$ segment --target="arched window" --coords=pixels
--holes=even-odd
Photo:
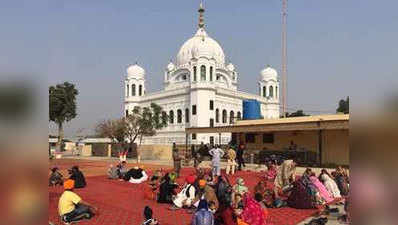
[[[196,81],[197,79],[197,68],[195,65],[193,68],[193,74],[194,72],[193,77],[193,81]]]
[[[216,109],[216,123],[219,123],[219,117],[220,117],[219,113],[219,109]]]
[[[142,85],[139,85],[139,96],[142,96]]]
[[[237,117],[239,121],[241,118],[241,112],[237,112]]]
[[[275,90],[275,96],[277,99],[279,95],[278,91],[278,87],[276,85]]]
[[[227,123],[227,111],[225,110],[223,110],[222,115],[222,121],[223,123]]]
[[[128,98],[130,90],[129,89],[129,85],[127,85],[127,90],[126,95]]]
[[[136,85],[134,84],[132,84],[132,96],[136,96]]]
[[[201,67],[201,80],[204,81],[206,80],[206,68],[203,64]]]
[[[263,89],[263,97],[266,97],[266,86],[264,86]]]
[[[169,123],[172,124],[174,123],[174,114],[173,110],[170,110],[169,115]]]
[[[188,123],[189,123],[190,113],[189,115],[189,110],[187,107],[185,110],[185,122]]]
[[[234,111],[230,111],[230,124],[232,124],[234,119]]]
[[[270,86],[269,89],[269,95],[272,99],[274,95],[273,90],[273,86]]]
[[[177,123],[182,123],[182,110],[178,109],[177,112]]]
[[[164,111],[162,111],[162,123],[167,124],[167,113]]]
[[[213,68],[211,65],[210,70],[210,81],[213,81]]]

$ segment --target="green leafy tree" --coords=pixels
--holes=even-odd
[[[141,145],[143,137],[148,136],[152,136],[156,135],[156,131],[162,128],[167,126],[168,122],[168,115],[164,112],[163,112],[161,107],[155,103],[151,103],[150,107],[136,107],[133,109],[133,113],[128,115],[125,119],[127,128],[127,138],[130,144],[133,144],[139,137],[139,145]],[[140,153],[137,149],[137,162],[140,163]]]
[[[349,112],[349,96],[347,96],[346,100],[342,99],[339,101],[339,105],[337,109],[336,110],[337,113],[341,113],[348,114]]]
[[[76,98],[79,92],[75,87],[75,85],[68,82],[64,82],[63,84],[58,84],[55,86],[49,86],[49,120],[57,124],[58,128],[58,136],[57,149],[61,149],[63,137],[64,137],[63,124],[66,122],[68,122],[77,116],[76,109],[77,109]]]
[[[134,144],[138,139],[141,146],[142,139],[143,137],[156,135],[156,131],[166,126],[168,122],[168,116],[162,109],[159,105],[153,103],[148,107],[135,107],[132,113],[123,118],[120,119],[103,121],[97,125],[96,130],[97,135],[103,137],[107,137],[111,139],[115,142],[122,143],[125,149],[129,144],[132,149]],[[137,148],[137,162],[140,162],[140,153]]]

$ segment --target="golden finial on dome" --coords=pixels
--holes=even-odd
[[[199,28],[203,28],[205,26],[204,21],[204,14],[205,10],[203,6],[203,1],[201,1],[200,4],[199,11],[198,9],[199,15],[199,25],[198,23]]]

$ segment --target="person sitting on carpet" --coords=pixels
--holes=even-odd
[[[177,194],[173,201],[174,205],[169,209],[174,210],[176,210],[181,208],[185,206],[188,207],[190,207],[192,203],[192,202],[195,198],[196,194],[196,189],[194,185],[193,185],[195,181],[196,177],[193,175],[189,175],[191,176],[186,177],[186,182],[183,188],[180,193]]]
[[[282,190],[287,190],[291,188],[291,185],[295,180],[296,163],[292,160],[285,160],[278,168],[276,177],[274,181],[274,194],[276,199],[279,198],[279,192]]]
[[[78,166],[73,166],[71,170],[69,170],[69,173],[72,175],[68,178],[74,180],[75,182],[74,188],[83,188],[87,185],[86,184],[85,178],[83,174],[79,169]]]
[[[121,179],[122,180],[127,173],[128,171],[128,169],[126,165],[126,161],[122,161],[122,162],[117,165],[117,166],[119,173],[119,179]]]
[[[219,216],[217,217],[218,223],[218,224],[229,225],[237,225],[237,218],[234,212],[234,210],[231,205],[228,206],[220,207],[219,212]]]
[[[246,223],[252,225],[266,225],[266,215],[260,204],[247,194],[245,194],[244,197],[244,207],[243,211],[241,215],[241,219]]]
[[[334,198],[341,198],[341,196],[340,191],[336,183],[332,178],[330,174],[328,173],[326,169],[323,169],[322,168],[321,173],[319,176],[319,180],[323,183],[326,188],[331,194],[333,197]]]
[[[237,178],[236,183],[233,187],[234,194],[239,194],[243,196],[244,194],[248,192],[248,188],[246,187],[243,179],[241,178]]]
[[[61,218],[65,225],[71,224],[73,222],[83,219],[89,219],[97,212],[97,208],[94,207],[90,204],[84,201],[75,193],[73,191],[75,184],[75,180],[69,179],[64,182],[64,191],[59,200],[58,209],[59,214]]]
[[[213,214],[209,211],[208,206],[208,202],[205,200],[203,199],[199,201],[198,205],[197,210],[193,216],[192,219],[191,225],[214,225],[214,218]]]
[[[59,185],[62,186],[63,184],[63,176],[59,171],[57,167],[55,167],[51,169],[51,174],[49,178],[49,186],[55,186]]]
[[[307,176],[305,172],[298,180],[293,183],[293,187],[289,196],[287,200],[287,202],[288,206],[293,208],[300,209],[307,209],[316,208],[318,202],[316,197],[318,192],[317,191],[315,187],[312,183],[308,176]]]
[[[271,162],[267,165],[267,167],[268,169],[265,174],[265,179],[268,181],[272,181],[272,183],[275,179],[277,174],[277,165],[275,163]]]
[[[144,215],[145,221],[141,224],[144,225],[159,225],[158,221],[157,220],[153,218],[153,213],[152,209],[148,206],[145,206],[144,211]]]
[[[137,166],[134,167],[134,168],[129,171],[130,175],[130,177],[129,182],[135,184],[139,184],[144,182],[147,181],[148,177],[148,176],[142,166],[140,168]]]
[[[107,173],[108,177],[108,179],[119,179],[120,171],[119,173],[119,169],[116,165],[116,167],[111,164],[108,169]]]
[[[254,197],[255,200],[260,204],[261,208],[263,211],[265,219],[268,217],[268,211],[266,205],[264,201],[264,199],[263,195],[259,194],[260,193],[256,193]]]
[[[160,181],[163,175],[162,170],[156,170],[150,179],[150,183],[149,184],[151,187],[152,191],[156,191],[160,184]]]
[[[208,185],[207,186],[207,182],[204,180],[200,180],[199,183],[199,188],[197,192],[197,194],[194,200],[193,201],[195,207],[197,207],[201,199],[205,199],[206,200],[208,204],[213,201],[215,206],[215,210],[217,210],[219,206],[219,203],[214,189]]]
[[[219,176],[217,180],[217,182],[215,186],[216,195],[220,205],[226,206],[230,206],[232,201],[232,197],[233,191],[232,186],[231,186],[227,177]]]
[[[341,195],[346,196],[349,194],[349,180],[348,175],[344,168],[343,168],[340,166],[338,166],[335,172],[335,180],[338,187]]]
[[[327,203],[329,203],[333,201],[334,199],[330,192],[327,189],[322,182],[320,182],[318,178],[315,175],[315,173],[312,173],[310,177],[310,179],[313,184],[317,189],[321,198]]]
[[[158,199],[158,203],[166,203],[170,204],[173,203],[173,198],[176,194],[176,192],[175,190],[178,186],[179,185],[175,183],[176,175],[175,173],[167,173],[162,179],[159,189]]]
[[[260,180],[254,188],[254,193],[256,194],[258,193],[262,195],[263,196],[264,196],[267,189],[266,187],[266,183],[262,180]]]

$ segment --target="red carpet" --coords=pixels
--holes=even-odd
[[[80,195],[82,199],[94,205],[99,208],[99,214],[90,220],[80,222],[79,224],[86,225],[138,225],[142,223],[143,219],[143,208],[147,205],[153,209],[155,218],[158,219],[161,225],[189,225],[191,220],[191,214],[187,214],[185,210],[173,211],[168,211],[169,205],[162,205],[152,201],[144,199],[143,188],[146,184],[135,185],[127,182],[115,180],[109,180],[104,176],[98,177],[87,177],[87,187],[83,189],[76,189],[75,192]],[[280,225],[293,225],[298,223],[317,212],[317,210],[301,210],[289,208],[281,208],[279,209],[269,209],[270,214],[267,224]],[[62,224],[59,218],[57,210],[59,198],[63,191],[62,187],[49,187],[49,220],[58,225]],[[231,183],[234,184],[237,177],[242,177],[245,181],[246,185],[253,188],[260,178],[260,173],[246,172],[241,171],[234,175],[229,177]],[[183,169],[181,175],[183,177],[193,172],[193,169]],[[183,184],[183,178],[180,178],[177,183]]]

